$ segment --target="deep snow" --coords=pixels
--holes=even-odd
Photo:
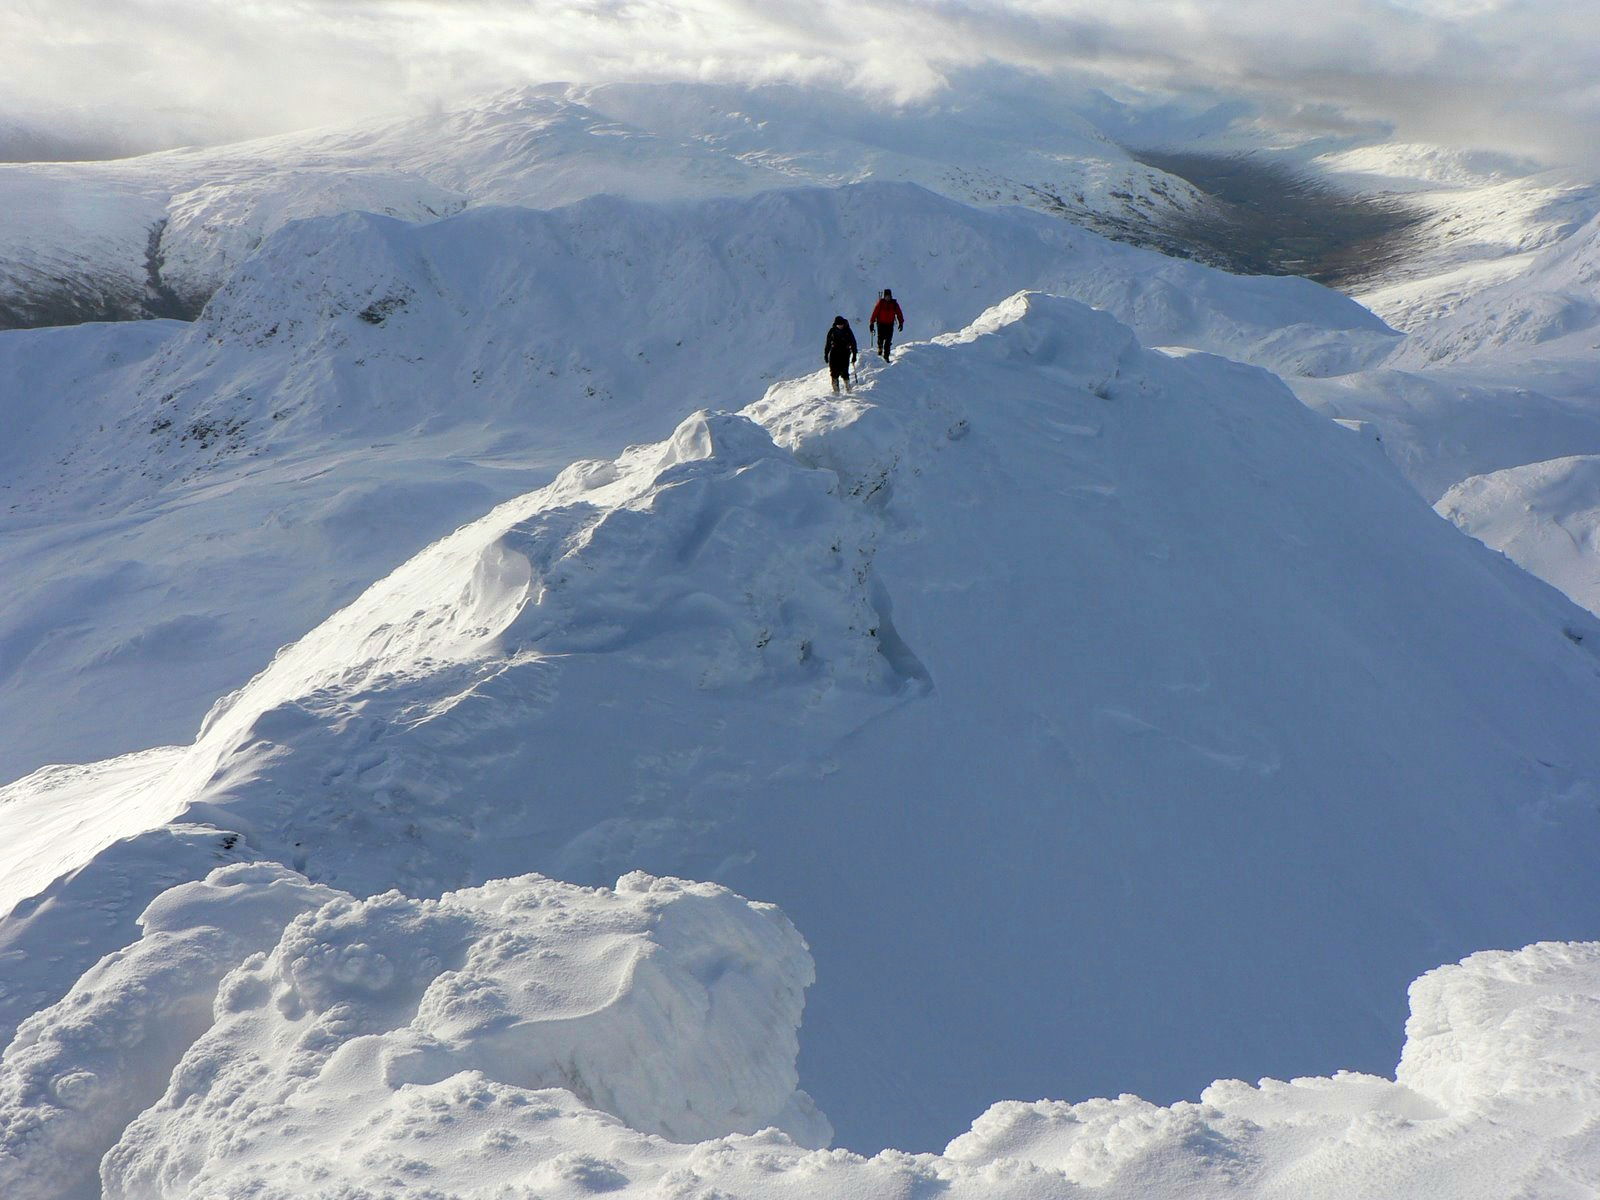
[[[1132,1086],[1164,1100],[1194,1093],[1217,1074],[1383,1068],[1394,1057],[1400,989],[1419,970],[1479,947],[1582,934],[1596,919],[1593,846],[1600,624],[1435,517],[1370,441],[1308,412],[1271,374],[1211,356],[1146,351],[1116,319],[1061,298],[1022,295],[989,312],[965,333],[913,347],[838,400],[817,374],[776,386],[744,415],[691,416],[667,441],[575,467],[427,550],[293,647],[218,709],[152,790],[170,820],[241,834],[232,852],[277,861],[360,896],[394,886],[420,897],[530,869],[600,884],[626,867],[706,876],[779,902],[815,940],[820,966],[801,1075],[848,1145],[934,1148],[995,1096],[1086,1095]],[[18,955],[7,1013],[29,1012],[130,935],[144,862],[172,862],[173,833],[159,828],[99,850],[0,934]],[[28,805],[36,782],[22,781],[5,802]]]
[[[1430,972],[1411,985],[1406,1045],[1393,1079],[1367,1075],[1213,1083],[1198,1100],[1163,1108],[1135,1099],[994,1104],[939,1155],[805,1150],[822,1125],[793,1082],[794,1029],[811,964],[794,930],[776,911],[711,886],[630,874],[609,889],[585,890],[528,875],[421,904],[394,893],[363,902],[307,886],[279,868],[227,868],[161,895],[145,915],[143,937],[85,978],[63,1004],[38,1016],[0,1066],[0,1180],[13,1200],[180,1200],[293,1200],[633,1196],[729,1196],[876,1199],[926,1193],[1004,1200],[1074,1197],[1345,1200],[1349,1197],[1580,1200],[1600,1185],[1600,1152],[1591,1118],[1599,1083],[1600,943],[1540,944],[1517,953],[1487,952]],[[798,1143],[775,1129],[743,1133],[772,1115],[798,1133]],[[288,928],[258,951],[268,912]],[[115,1121],[140,1104],[149,1106],[119,1137]],[[147,1068],[176,1062],[167,1085]]]
[[[1301,280],[1240,280],[1101,240],[1059,216],[1150,242],[1202,200],[1133,162],[1070,111],[1041,116],[1001,99],[883,116],[793,90],[541,88],[416,121],[104,165],[0,170],[14,220],[0,237],[6,303],[65,297],[73,318],[210,304],[201,319],[0,334],[0,780],[53,758],[125,757],[39,770],[0,797],[0,1196],[124,1196],[907,1196],[1591,1196],[1597,1189],[1594,942],[1543,943],[1423,975],[1393,1081],[1404,982],[1472,949],[1594,934],[1597,621],[1429,512],[1427,504],[1589,606],[1599,446],[1593,184],[1521,164],[1407,147],[1360,147],[1310,168],[1428,212],[1408,258],[1363,298],[1396,324]],[[829,313],[857,319],[884,282],[908,300],[914,345],[839,398],[812,371]],[[636,869],[709,878],[782,905],[812,939],[819,970],[795,1061],[810,955],[775,908]],[[1376,1074],[1204,1086],[1214,1077],[1341,1068]],[[824,1141],[933,1150],[993,1106],[939,1155],[801,1150]],[[1133,1087],[1175,1105],[1070,1098]]]

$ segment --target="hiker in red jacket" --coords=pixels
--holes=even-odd
[[[898,303],[893,297],[891,290],[886,288],[877,302],[872,312],[869,323],[869,331],[875,331],[878,351],[886,363],[890,360],[891,338],[897,323],[900,330],[904,329],[904,315]]]

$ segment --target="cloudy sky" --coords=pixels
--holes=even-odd
[[[1600,0],[1113,0],[336,0],[0,0],[0,123],[82,141],[147,146],[253,135],[409,108],[518,82],[609,79],[804,80],[863,91],[888,104],[928,97],[975,70],[1013,68],[1146,91],[1249,98],[1266,112],[1394,122],[1400,137],[1594,163],[1600,153]]]

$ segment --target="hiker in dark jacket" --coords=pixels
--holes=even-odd
[[[847,392],[852,388],[850,376],[851,367],[856,359],[858,350],[856,339],[846,318],[841,315],[836,317],[828,332],[824,349],[824,359],[829,368],[833,391],[838,393],[840,380],[843,379]]]
[[[873,310],[869,323],[869,332],[875,332],[878,352],[885,362],[889,361],[892,335],[896,325],[903,331],[904,323],[903,313],[891,290],[886,288],[882,293]]]

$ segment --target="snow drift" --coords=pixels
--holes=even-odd
[[[819,375],[776,386],[742,415],[694,415],[667,441],[573,468],[427,550],[297,644],[211,714],[197,742],[168,764],[156,790],[180,832],[210,827],[238,853],[279,862],[358,895],[396,886],[423,898],[529,869],[592,884],[632,868],[706,877],[780,902],[817,940],[820,969],[801,1074],[849,1144],[933,1146],[996,1095],[1092,1094],[1131,1086],[1165,1100],[1227,1072],[1286,1073],[1393,1062],[1399,989],[1419,970],[1477,947],[1583,934],[1600,907],[1590,856],[1600,753],[1588,733],[1600,690],[1595,619],[1435,518],[1372,445],[1308,411],[1270,374],[1208,355],[1153,353],[1112,317],[1056,297],[1021,295],[833,397]],[[16,960],[13,1022],[131,936],[144,872],[185,859],[165,826],[95,849],[0,929]]]
[[[15,1200],[58,1200],[99,1195],[98,1162],[132,1120],[166,1091],[169,1075],[190,1046],[211,1027],[213,1003],[221,978],[250,956],[272,948],[295,915],[318,908],[339,895],[275,865],[253,864],[218,869],[203,882],[188,883],[160,894],[140,918],[142,938],[87,971],[60,1003],[35,1014],[20,1027],[0,1062],[0,1192]]]

